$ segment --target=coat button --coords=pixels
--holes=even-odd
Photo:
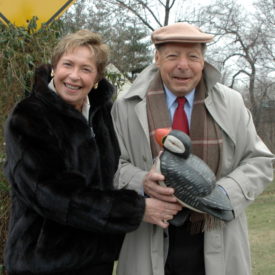
[[[143,157],[142,157],[144,162],[147,162],[147,158],[143,155]]]
[[[252,191],[248,191],[247,196],[249,197],[247,198],[253,199],[254,197],[254,192]]]

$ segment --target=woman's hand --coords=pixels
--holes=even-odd
[[[143,220],[146,222],[158,225],[163,228],[167,228],[169,224],[168,225],[167,221],[172,219],[174,215],[176,215],[182,208],[181,204],[176,203],[172,203],[158,200],[159,199],[151,198],[146,198],[145,201],[145,212]]]

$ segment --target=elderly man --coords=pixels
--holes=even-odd
[[[137,78],[128,92],[119,96],[115,103],[112,113],[121,149],[120,164],[115,179],[116,187],[133,189],[142,194],[172,203],[176,203],[172,189],[158,185],[158,181],[163,180],[164,176],[156,172],[153,161],[158,155],[160,150],[153,137],[154,129],[167,127],[180,128],[189,134],[192,141],[192,153],[198,156],[206,162],[216,175],[217,183],[230,199],[233,207],[233,220],[219,225],[209,226],[204,215],[191,211],[188,220],[180,226],[169,225],[168,229],[164,229],[160,226],[143,222],[136,232],[127,234],[120,254],[118,269],[118,275],[251,275],[251,266],[245,209],[264,189],[273,177],[272,161],[274,157],[257,135],[250,112],[246,108],[239,93],[218,83],[220,75],[214,67],[204,61],[205,44],[212,40],[214,36],[202,32],[194,26],[184,23],[177,23],[158,29],[152,33],[152,41],[156,48],[155,63],[144,70]]]

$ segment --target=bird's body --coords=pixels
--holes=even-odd
[[[233,219],[233,215],[231,203],[224,190],[216,184],[216,178],[213,172],[204,161],[191,153],[191,139],[184,133],[177,130],[172,130],[167,136],[163,144],[164,150],[160,157],[159,170],[165,177],[164,185],[174,188],[176,197],[181,204],[197,212],[206,213],[222,220],[227,221]]]

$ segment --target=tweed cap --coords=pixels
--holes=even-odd
[[[154,44],[157,45],[165,43],[206,43],[212,41],[214,37],[214,35],[203,33],[198,27],[182,22],[178,22],[180,23],[176,23],[166,26],[162,27],[154,31],[151,36],[151,39]]]

